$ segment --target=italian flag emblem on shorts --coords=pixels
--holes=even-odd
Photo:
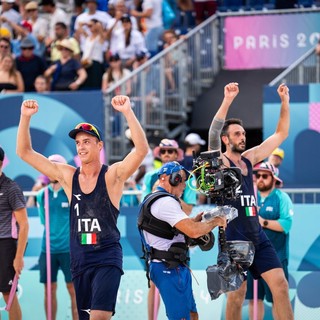
[[[94,233],[82,233],[81,236],[81,243],[82,245],[97,244],[97,235]]]
[[[247,207],[245,208],[246,214],[247,217],[251,216],[255,216],[257,215],[257,211],[255,206],[251,207]]]

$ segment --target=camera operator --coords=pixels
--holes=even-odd
[[[158,288],[165,305],[167,317],[170,319],[188,319],[197,320],[198,316],[195,302],[192,291],[192,285],[191,272],[187,265],[188,237],[195,240],[211,232],[212,229],[218,226],[226,227],[226,221],[225,217],[217,217],[209,222],[201,222],[202,213],[191,219],[181,208],[180,198],[186,185],[186,181],[191,174],[177,162],[168,162],[161,167],[158,173],[159,183],[156,190],[145,198],[141,206],[138,223],[142,239],[145,249],[145,257],[147,261],[147,277],[150,269],[150,278]],[[213,238],[211,238],[211,247],[213,243]]]
[[[271,154],[273,150],[281,144],[288,136],[290,118],[289,103],[289,90],[287,86],[282,83],[277,89],[281,102],[281,107],[279,120],[275,132],[259,145],[245,151],[246,145],[246,133],[244,128],[240,119],[233,119],[225,120],[230,106],[239,92],[238,83],[230,83],[224,87],[224,99],[214,118],[209,131],[209,150],[220,150],[220,142],[219,135],[221,135],[221,139],[227,150],[221,155],[223,163],[226,167],[237,167],[241,169],[242,177],[242,182],[241,186],[238,190],[239,197],[235,200],[226,200],[224,204],[234,206],[238,211],[238,217],[231,221],[226,229],[227,240],[239,240],[252,241],[255,247],[255,254],[253,262],[249,269],[255,279],[262,278],[266,281],[272,293],[274,304],[274,310],[276,319],[283,319],[288,320],[293,319],[293,314],[288,293],[288,284],[283,271],[281,263],[278,258],[274,248],[259,224],[253,185],[252,170],[252,166],[266,158]],[[244,280],[239,290],[227,293],[226,320],[240,320],[242,307],[245,297],[247,284]]]

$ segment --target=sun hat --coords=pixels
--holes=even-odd
[[[162,139],[159,144],[159,146],[155,147],[153,152],[154,156],[154,157],[159,158],[160,156],[160,150],[163,149],[171,149],[176,150],[178,155],[177,160],[178,161],[179,161],[183,160],[184,156],[184,153],[182,149],[180,148],[179,147],[178,143],[174,140],[166,139]]]
[[[278,185],[282,185],[283,183],[283,182],[279,177],[279,169],[275,167],[275,166],[268,162],[262,162],[258,164],[253,168],[253,172],[255,173],[258,171],[265,171],[270,172],[276,181],[277,186]]]

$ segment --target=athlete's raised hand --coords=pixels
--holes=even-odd
[[[237,82],[233,82],[228,84],[224,87],[224,93],[225,99],[230,99],[232,100],[238,95],[239,91],[239,84]]]
[[[31,116],[38,112],[38,108],[39,108],[38,104],[36,100],[24,100],[21,106],[21,114],[27,116]]]
[[[130,100],[128,96],[120,95],[116,95],[118,96],[113,97],[111,103],[114,109],[115,109],[120,112],[124,112],[131,109],[131,105]]]

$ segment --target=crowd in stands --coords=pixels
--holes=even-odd
[[[111,0],[107,1],[103,0],[2,0],[1,5],[0,26],[0,93],[36,91],[35,80],[44,75],[46,82],[46,89],[41,91],[100,90],[105,91],[116,81],[124,77],[148,59],[167,47],[218,10],[238,8],[245,5],[253,5],[249,0],[206,0]],[[174,75],[174,65],[179,56],[166,58],[166,77],[169,90],[175,90]],[[257,1],[262,4],[274,4],[274,8],[290,8],[298,5],[300,0],[281,1],[273,0],[271,1]],[[130,94],[131,90],[128,86],[125,93]]]
[[[163,34],[166,29],[174,29],[181,33],[187,33],[195,24],[192,1],[152,0],[133,1],[117,0],[102,1],[98,0],[72,0],[68,1],[50,0],[33,1],[23,0],[1,0],[0,31],[0,89],[1,93],[38,91],[35,82],[46,80],[46,85],[40,92],[54,91],[85,90],[105,90],[117,80],[125,76],[144,61],[156,54],[163,48]],[[188,13],[188,19],[181,19]]]

